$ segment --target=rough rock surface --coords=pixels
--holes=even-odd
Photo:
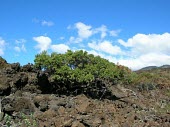
[[[33,68],[31,64],[26,65],[22,67],[18,63],[12,64],[7,64],[5,61],[1,62],[0,75],[0,93],[1,99],[0,126],[7,125],[9,121],[11,126],[24,127],[28,127],[28,124],[33,127],[100,127],[161,127],[170,127],[170,99],[169,95],[170,88],[157,89],[146,91],[140,91],[136,88],[118,85],[110,88],[112,92],[113,96],[109,98],[103,98],[99,99],[91,98],[83,94],[78,95],[74,96],[72,95],[58,94],[53,91],[52,83],[50,83],[50,79],[48,77],[48,73],[38,71]],[[7,115],[11,120],[7,119]]]

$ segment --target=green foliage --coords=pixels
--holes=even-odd
[[[42,70],[43,69],[51,68],[50,67],[50,56],[46,53],[48,52],[44,51],[40,54],[38,54],[37,53],[36,58],[34,61],[36,66],[37,67]]]
[[[137,74],[136,75],[133,79],[132,83],[137,87],[139,91],[145,91],[152,90],[156,89],[157,85],[157,80],[159,77],[160,76],[155,73],[147,72],[148,71],[144,72],[146,71],[142,72]]]
[[[38,124],[34,116],[33,115],[32,113],[30,116],[27,116],[23,113],[21,113],[21,117],[23,124],[27,127],[38,127]]]
[[[5,113],[5,118],[4,116],[5,122],[7,127],[10,127],[12,123],[11,118],[11,116],[10,116],[6,114]]]
[[[85,51],[82,50],[73,52],[74,51],[68,50],[65,54],[53,53],[49,54],[45,51],[35,56],[35,66],[42,70],[42,69],[46,71],[50,72],[50,79],[55,82],[56,85],[59,85],[58,88],[63,89],[69,89],[69,90],[75,87],[89,86],[96,85],[97,85],[97,81],[96,83],[94,83],[97,79],[101,81],[102,83],[100,84],[104,84],[108,83],[111,85],[113,85],[121,82],[125,83],[129,83],[131,81],[130,77],[131,71],[127,68],[123,66],[118,66],[113,63],[108,61],[109,60],[104,59],[99,56],[95,56],[91,54],[89,54]]]
[[[122,68],[124,69],[119,68],[113,63],[109,62],[109,61],[98,56],[95,57],[94,55],[90,54],[89,54],[85,51],[82,50],[73,52],[74,51],[69,50],[64,54],[52,53],[51,55],[47,55],[49,54],[45,51],[35,56],[35,60],[34,60],[36,68],[37,67],[39,67],[39,69],[52,70],[50,71],[54,70],[54,78],[57,78],[55,79],[64,81],[69,80],[75,80],[79,82],[83,82],[83,81],[87,82],[92,80],[96,77],[104,79],[115,80],[119,80],[123,78],[125,73],[128,69]]]
[[[168,89],[165,91],[165,95],[170,97],[170,89]]]
[[[38,123],[33,114],[29,115],[25,115],[24,113],[20,113],[21,117],[20,115],[21,118],[19,122],[18,123],[14,123],[14,122],[11,116],[7,114],[5,114],[4,119],[5,125],[2,125],[6,127],[6,126],[9,127],[18,127],[22,126],[27,127],[38,127]]]

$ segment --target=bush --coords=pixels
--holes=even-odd
[[[90,90],[90,88],[102,90],[98,88],[104,88],[106,84],[113,85],[117,84],[121,82],[128,83],[131,81],[130,76],[128,76],[131,71],[126,67],[122,66],[118,66],[113,63],[108,61],[109,60],[104,59],[99,56],[95,56],[91,54],[89,54],[85,51],[82,50],[73,52],[74,51],[69,50],[64,54],[53,53],[49,54],[45,51],[41,53],[36,55],[35,58],[34,63],[35,61],[35,67],[50,74],[50,78],[58,89],[66,91],[70,93],[70,91],[74,91],[78,89],[80,91]]]

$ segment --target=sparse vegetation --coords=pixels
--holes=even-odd
[[[4,124],[1,123],[0,125],[4,127],[18,127],[22,126],[27,127],[38,127],[38,123],[34,116],[32,115],[34,114],[28,115],[23,114],[25,113],[20,113],[21,118],[17,123],[13,123],[15,122],[13,121],[11,116],[7,114],[5,114],[4,119]]]
[[[168,87],[170,83],[170,69],[166,68],[167,69],[161,68],[156,68],[156,69],[141,71],[137,71],[136,74],[136,78],[133,79],[133,84],[137,86],[140,90],[152,90],[156,88]]]

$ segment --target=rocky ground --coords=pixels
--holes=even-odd
[[[31,64],[26,65],[22,67],[17,63],[15,64],[3,64],[3,67],[1,61],[0,74],[0,91],[1,101],[0,106],[1,110],[0,115],[0,126],[25,127],[92,127],[170,127],[170,87],[160,87],[150,90],[151,89],[143,90],[139,89],[139,87],[135,86],[131,86],[117,85],[113,86],[112,90],[113,96],[109,98],[100,97],[95,99],[83,94],[75,95],[56,94],[51,90],[50,83],[50,79],[48,79],[48,73],[38,71],[32,68]]]

